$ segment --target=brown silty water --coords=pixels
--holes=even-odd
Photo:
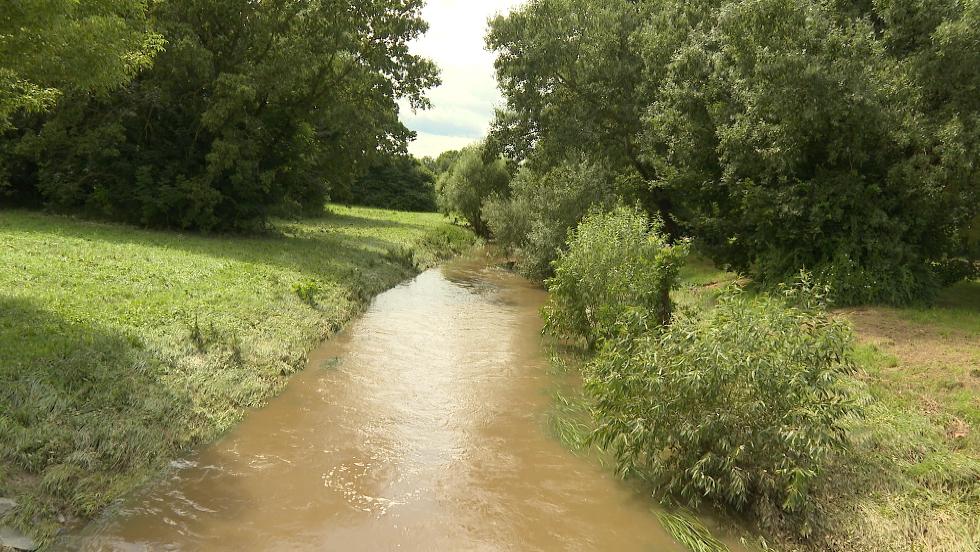
[[[487,259],[476,255],[432,270],[377,297],[363,317],[313,353],[307,370],[295,376],[283,393],[218,442],[175,464],[166,477],[129,497],[69,542],[84,550],[611,550],[683,550],[665,534],[649,504],[593,461],[570,453],[550,434],[547,425],[552,380],[541,348],[539,311],[546,294],[510,272],[488,266]]]

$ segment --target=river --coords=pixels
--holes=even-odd
[[[542,349],[539,311],[546,293],[476,254],[430,270],[376,298],[361,318],[312,353],[307,369],[293,377],[285,391],[216,443],[172,464],[165,476],[128,497],[70,540],[72,547],[87,550],[428,550],[643,550],[674,551],[683,549],[667,536],[650,509],[650,503],[589,458],[570,453],[550,434],[547,422],[554,382]]]

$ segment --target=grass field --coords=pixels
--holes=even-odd
[[[62,523],[89,517],[185,449],[211,440],[237,422],[248,408],[259,406],[283,386],[289,374],[303,367],[308,350],[355,315],[368,299],[442,258],[460,251],[472,241],[471,235],[435,214],[416,214],[361,208],[331,207],[323,218],[278,223],[267,236],[218,237],[150,231],[23,211],[0,211],[0,497],[14,497],[20,504],[5,520],[43,539],[50,537]]]
[[[855,356],[860,369],[852,384],[863,405],[864,418],[850,420],[851,450],[833,460],[813,494],[822,521],[808,541],[760,528],[748,529],[765,537],[753,537],[759,549],[791,551],[876,551],[975,552],[980,549],[980,281],[969,281],[944,290],[935,305],[897,309],[872,307],[834,311],[851,322],[856,338]],[[737,280],[736,275],[719,270],[703,259],[693,258],[681,271],[682,286],[673,296],[680,308],[701,309],[710,308],[719,289]],[[553,421],[557,435],[570,447],[581,449],[589,429],[587,406],[580,390],[566,384],[558,393]],[[584,361],[566,352],[555,361],[558,367]]]

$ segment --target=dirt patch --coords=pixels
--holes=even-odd
[[[866,309],[838,311],[853,322],[856,333],[860,341],[872,344],[896,357],[900,363],[891,369],[913,375],[926,371],[923,375],[952,390],[958,387],[968,387],[975,390],[980,388],[980,378],[975,376],[980,373],[980,340],[965,332],[941,329],[904,320],[888,309],[866,308]]]

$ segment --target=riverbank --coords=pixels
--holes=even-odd
[[[863,406],[864,418],[849,421],[850,451],[833,459],[812,494],[819,517],[810,538],[803,539],[777,527],[762,527],[731,520],[730,524],[746,528],[761,549],[792,551],[975,551],[980,544],[980,396],[980,281],[962,282],[943,291],[936,303],[929,307],[840,309],[835,313],[850,320],[857,341],[855,357],[860,369],[851,382]],[[681,270],[682,286],[673,296],[682,309],[710,309],[718,291],[738,278],[732,275],[696,258]],[[587,403],[579,389],[565,387],[557,397],[554,422],[557,435],[572,448],[582,448],[590,428]],[[574,367],[585,360],[566,355],[558,361]]]
[[[90,517],[185,449],[211,441],[281,389],[291,373],[303,367],[307,351],[358,313],[373,296],[442,259],[460,252],[473,241],[469,232],[448,224],[442,216],[336,206],[321,218],[278,223],[268,235],[240,237],[196,235],[150,231],[23,211],[0,211],[0,460],[0,496],[18,501],[3,520],[45,541],[63,525]]]

